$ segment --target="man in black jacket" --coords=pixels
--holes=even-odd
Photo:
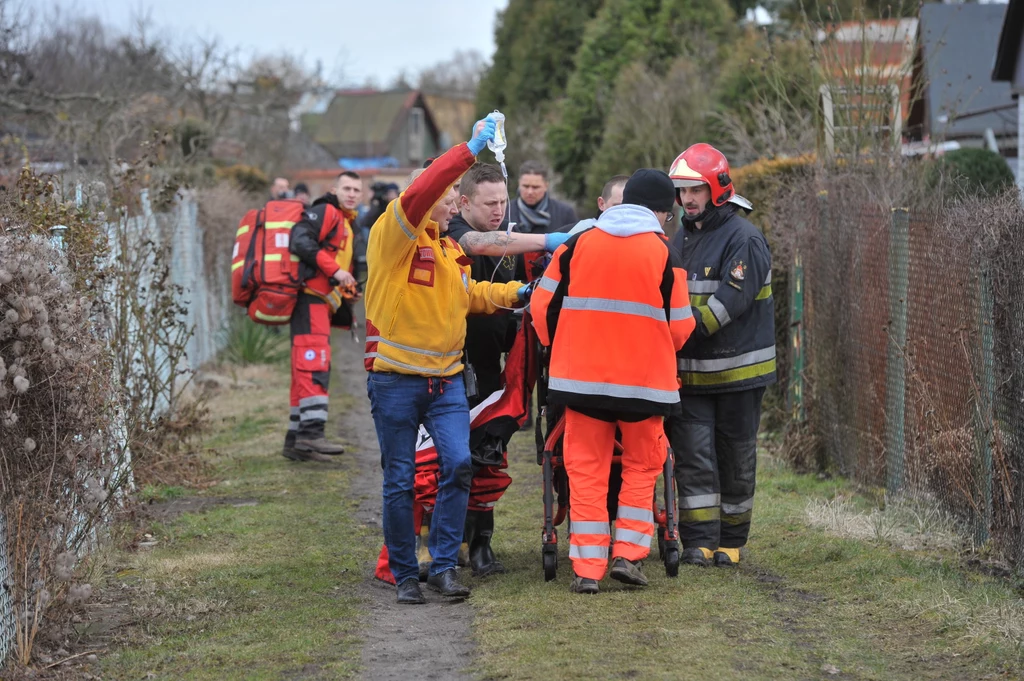
[[[665,425],[676,457],[676,477],[679,490],[680,533],[684,548],[681,562],[694,565],[734,566],[740,561],[740,548],[746,545],[751,522],[756,472],[756,442],[764,389],[775,381],[774,304],[771,289],[771,255],[765,235],[739,214],[725,156],[708,144],[692,145],[674,161],[670,174],[677,189],[677,203],[683,207],[682,226],[670,243],[688,274],[687,282],[696,328],[677,358],[681,391],[681,414],[672,416]]]
[[[516,230],[524,233],[543,234],[558,231],[566,225],[573,225],[579,220],[572,205],[551,198],[548,190],[549,184],[547,167],[536,161],[525,161],[520,168],[518,184],[518,196],[510,210],[510,220],[516,224]]]
[[[450,220],[447,233],[472,259],[472,278],[477,281],[511,282],[517,279],[516,272],[521,269],[518,255],[554,249],[568,238],[566,233],[526,234],[507,230],[506,213],[508,198],[504,177],[497,166],[478,162],[465,173],[459,186],[459,213]],[[477,385],[476,395],[469,397],[470,407],[475,406],[501,388],[502,356],[512,348],[518,326],[510,311],[504,310],[492,315],[468,317],[464,355],[467,371],[475,376]],[[493,506],[511,480],[502,472],[497,472],[494,466],[480,466],[480,459],[474,451],[474,476],[490,475],[495,479],[490,496],[471,495],[465,535],[469,551],[469,560],[474,573],[481,576],[505,571],[491,549],[493,530]],[[504,487],[497,482],[500,477],[504,482]]]

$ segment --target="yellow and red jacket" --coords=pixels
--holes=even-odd
[[[472,261],[453,240],[439,232],[439,225],[429,217],[432,209],[445,196],[452,185],[476,161],[466,144],[460,144],[439,157],[396,199],[391,202],[371,229],[367,252],[368,278],[365,288],[366,322],[367,333],[364,363],[367,370],[434,377],[452,376],[462,371],[467,314],[489,314],[516,304],[519,282],[496,284],[474,281],[470,275]]]
[[[623,203],[604,212],[595,226],[574,236],[556,250],[532,297],[533,320],[540,342],[551,347],[548,402],[616,415],[668,415],[679,397],[675,357],[696,326],[689,304],[685,270],[676,265],[656,215],[645,207]]]

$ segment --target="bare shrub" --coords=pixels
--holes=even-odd
[[[16,611],[16,651],[19,662],[28,665],[39,630],[65,616],[69,601],[83,596],[86,587],[73,585],[74,567],[112,493],[123,481],[123,461],[118,458],[119,448],[112,446],[112,413],[116,391],[105,339],[91,320],[92,301],[74,290],[72,275],[62,254],[43,238],[8,223],[0,237],[0,370],[0,504],[7,522],[12,548],[12,593]]]

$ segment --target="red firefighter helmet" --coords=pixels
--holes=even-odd
[[[676,188],[707,184],[711,191],[711,203],[717,207],[725,204],[733,196],[734,192],[727,159],[720,151],[706,143],[698,143],[691,146],[678,156],[672,164],[669,174]]]

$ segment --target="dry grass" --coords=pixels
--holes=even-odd
[[[180,575],[196,573],[211,568],[238,564],[244,557],[237,554],[221,552],[210,552],[167,557],[152,559],[141,558],[138,563],[139,568],[149,572],[166,575]]]
[[[939,617],[941,623],[940,630],[954,634],[960,634],[965,643],[972,647],[981,647],[991,643],[1009,642],[1024,654],[1024,599],[1009,600],[993,598],[986,594],[971,597],[958,597],[945,592],[941,596],[929,603],[921,604],[921,608],[912,613],[916,617],[930,615]]]
[[[840,494],[831,499],[821,498],[808,501],[805,511],[806,518],[810,525],[821,529],[837,537],[887,543],[905,550],[917,550],[937,548],[956,550],[964,545],[963,533],[958,522],[934,504],[928,503],[905,501],[886,503],[883,508],[875,508],[865,511],[850,497]]]

